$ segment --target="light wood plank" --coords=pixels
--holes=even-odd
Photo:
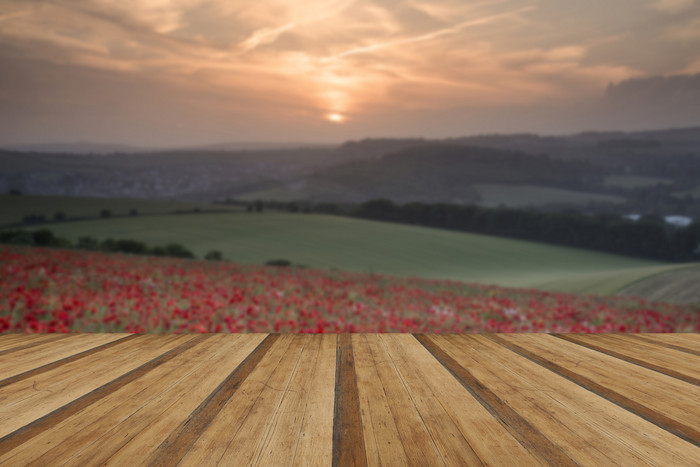
[[[310,387],[317,367],[320,350],[321,336],[303,335],[304,347],[296,367],[277,410],[271,415],[261,448],[255,457],[254,464],[265,465],[284,465],[293,460],[309,398]],[[332,410],[324,413],[332,425],[333,414]]]
[[[7,350],[12,348],[29,344],[36,341],[40,341],[46,338],[46,335],[42,334],[22,334],[14,333],[12,334],[0,334],[0,352],[3,352]]]
[[[606,353],[618,358],[631,362],[696,385],[700,384],[700,356],[690,354],[641,340],[622,334],[586,334],[582,335],[562,335],[558,337],[586,346],[598,351]]]
[[[584,377],[671,420],[688,427],[696,432],[700,432],[700,387],[593,350],[547,335],[539,336],[523,334],[500,336],[500,338],[516,344],[566,369]]]
[[[309,345],[313,346],[308,336],[300,336],[293,339],[286,355],[284,355],[279,364],[263,388],[251,409],[242,421],[238,430],[229,444],[220,461],[224,465],[231,465],[235,463],[254,464],[255,459],[260,456],[271,429],[284,401],[286,395],[291,395],[293,379],[299,372],[304,373],[313,368],[303,357],[305,348]],[[302,383],[297,378],[296,383],[298,388]]]
[[[697,448],[633,414],[532,362],[513,353],[482,336],[457,338],[438,338],[448,351],[472,371],[474,375],[543,434],[564,450],[572,460],[585,465],[599,465],[609,463],[630,464],[642,464],[666,462],[670,459],[680,462],[690,454],[697,452]]]
[[[355,359],[355,366],[360,407],[367,459],[369,465],[408,465],[409,461],[402,442],[396,422],[390,408],[388,397],[382,385],[366,335],[352,335],[352,343]]]
[[[439,364],[416,339],[409,335],[382,335],[381,341],[415,407],[420,415],[421,421],[428,431],[433,442],[438,448],[443,462],[448,465],[483,465],[483,463],[456,424],[451,414],[457,411],[457,407],[446,407],[439,396],[439,392],[435,392],[421,370],[424,366],[435,366]]]
[[[519,465],[544,465],[539,456],[531,454],[487,409],[465,389],[460,382],[421,345],[414,345],[419,342],[412,336],[396,335],[393,340],[399,341],[406,354],[406,378],[412,372],[419,381],[428,385],[431,390],[478,457],[485,464],[495,464],[504,459],[518,459]]]
[[[69,339],[65,339],[57,342],[50,342],[13,353],[0,367],[0,381],[34,369],[63,359],[110,342],[116,341],[128,336],[130,334],[108,334],[85,334],[73,336]]]
[[[106,463],[114,465],[133,464],[136,459],[144,460],[148,458],[148,453],[156,449],[169,432],[161,429],[167,427],[174,427],[219,385],[228,373],[221,368],[228,370],[236,368],[262,340],[263,336],[257,335],[252,338],[248,336],[236,336],[235,340],[227,339],[223,336],[210,336],[207,340],[169,362],[169,374],[161,375],[155,374],[151,377],[145,376],[157,390],[148,391],[148,398],[132,405],[136,410],[122,410],[117,407],[117,414],[110,414],[109,418],[122,419],[91,430],[105,435],[97,437],[93,436],[91,444],[74,454],[65,465],[72,466],[96,465]],[[132,396],[125,395],[131,404]],[[168,416],[172,413],[180,416]]]
[[[47,464],[53,459],[68,459],[95,442],[102,437],[113,427],[130,417],[180,378],[190,373],[201,365],[208,368],[207,353],[216,352],[218,346],[224,351],[230,349],[232,342],[228,343],[212,339],[187,350],[170,361],[154,369],[138,379],[60,422],[0,458],[0,463],[8,462],[16,465]],[[105,448],[104,453],[109,453]]]
[[[40,346],[44,348],[55,342],[70,338],[76,337],[68,334],[67,334],[29,334],[25,335],[20,335],[18,339],[8,345],[7,348],[0,350],[0,359],[3,359],[20,351],[27,349],[36,348]]]
[[[634,335],[644,339],[654,341],[660,344],[674,345],[691,351],[697,355],[700,354],[700,334],[696,333],[661,333],[657,334],[643,333],[642,334]]]
[[[291,335],[282,335],[239,388],[220,410],[218,414],[181,461],[182,465],[215,465],[219,463],[238,434],[242,434],[238,438],[244,446],[233,446],[234,449],[246,448],[244,454],[252,458],[256,449],[250,441],[257,441],[264,426],[265,418],[270,416],[269,405],[275,402],[286,385],[303,346],[300,340]],[[242,458],[236,463],[244,463]]]
[[[190,339],[195,336],[166,336],[144,335],[117,348],[113,348],[41,374],[31,379],[25,380],[0,388],[0,436],[4,436],[92,391]]]
[[[331,464],[333,444],[333,431],[334,397],[336,365],[336,335],[322,335],[320,345],[319,352],[309,390],[298,440],[292,463],[296,466],[322,466]]]

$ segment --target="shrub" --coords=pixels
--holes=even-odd
[[[103,218],[107,218],[111,217],[111,211],[108,209],[102,209],[100,212],[100,216]]]
[[[33,244],[39,246],[55,246],[58,244],[58,240],[50,230],[44,229],[33,232]]]
[[[291,261],[284,259],[276,259],[274,260],[270,260],[265,263],[265,264],[269,266],[288,267],[292,265]]]
[[[88,236],[79,237],[75,248],[81,249],[88,250],[96,250],[99,248],[99,244],[98,240],[92,237]]]
[[[107,252],[114,252],[116,247],[116,241],[113,239],[109,238],[104,240],[100,243],[100,250]]]
[[[167,256],[181,258],[195,258],[194,254],[183,246],[179,244],[169,244],[164,247],[165,255]]]
[[[15,231],[5,231],[0,233],[0,240],[4,243],[14,244],[19,245],[34,245],[34,238],[32,233],[27,231],[19,230]]]
[[[120,239],[115,242],[113,251],[118,252],[132,254],[148,254],[149,250],[146,244],[142,242],[134,240],[124,239]]]
[[[158,246],[151,249],[151,254],[155,256],[166,256],[167,252],[166,252],[165,248]]]
[[[133,208],[131,210],[130,208],[129,215],[132,216],[138,216],[138,212],[137,209]]]
[[[42,223],[46,221],[46,219],[44,215],[35,214],[31,214],[26,216],[23,218],[23,223],[28,224],[33,224]]]
[[[220,261],[224,258],[221,252],[217,250],[212,250],[207,253],[204,258],[207,260],[214,261]]]
[[[61,212],[56,212],[54,215],[54,220],[58,222],[61,222],[65,220],[66,218],[66,217],[65,213]]]

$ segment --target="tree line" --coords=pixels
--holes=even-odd
[[[700,222],[696,221],[688,227],[679,228],[668,225],[660,216],[646,216],[636,221],[626,219],[616,215],[587,215],[571,212],[561,213],[502,208],[488,208],[471,205],[460,205],[443,203],[427,204],[416,202],[400,205],[385,199],[366,201],[351,211],[336,210],[337,214],[350,214],[360,218],[424,226],[529,240],[664,261],[692,261],[700,259]]]

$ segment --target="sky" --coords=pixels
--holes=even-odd
[[[645,124],[621,113],[614,121],[599,119],[607,85],[637,78],[700,73],[700,0],[303,0],[0,0],[0,144],[82,141],[110,142],[150,146],[170,146],[242,141],[288,141],[333,142],[366,137],[391,136],[449,137],[490,132],[528,131],[554,133],[596,129],[626,129]]]

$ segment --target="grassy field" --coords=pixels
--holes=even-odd
[[[597,194],[540,186],[491,184],[477,184],[473,186],[481,196],[482,200],[479,204],[484,206],[495,207],[502,205],[513,207],[533,206],[557,203],[586,204],[591,201],[598,202],[623,202],[622,198],[614,196]]]
[[[690,303],[700,304],[700,265],[694,264],[695,265],[676,267],[641,279],[627,286],[619,291],[618,295],[632,295],[641,296],[650,300],[689,304]]]
[[[151,245],[161,245],[171,242],[181,243],[202,257],[210,250],[221,250],[227,259],[242,263],[262,264],[269,260],[282,258],[300,264],[316,268],[469,281],[509,286],[532,287],[585,274],[595,274],[661,265],[650,261],[530,242],[426,228],[330,216],[265,212],[261,214],[251,213],[210,214],[124,218],[50,224],[50,228],[59,235],[76,240],[79,236],[89,235],[99,238],[131,238],[144,241]]]
[[[84,217],[99,217],[102,209],[109,209],[114,216],[121,216],[128,215],[131,209],[136,209],[140,215],[166,214],[170,212],[192,210],[196,208],[203,209],[241,209],[228,206],[169,201],[130,199],[106,199],[75,197],[21,195],[23,196],[0,195],[0,225],[4,225],[21,222],[24,217],[31,214],[43,215],[50,221],[57,212],[63,212],[67,218]]]
[[[652,187],[658,184],[670,184],[674,182],[668,179],[653,177],[626,175],[620,175],[618,176],[610,176],[605,179],[605,185],[626,188],[639,188]]]

